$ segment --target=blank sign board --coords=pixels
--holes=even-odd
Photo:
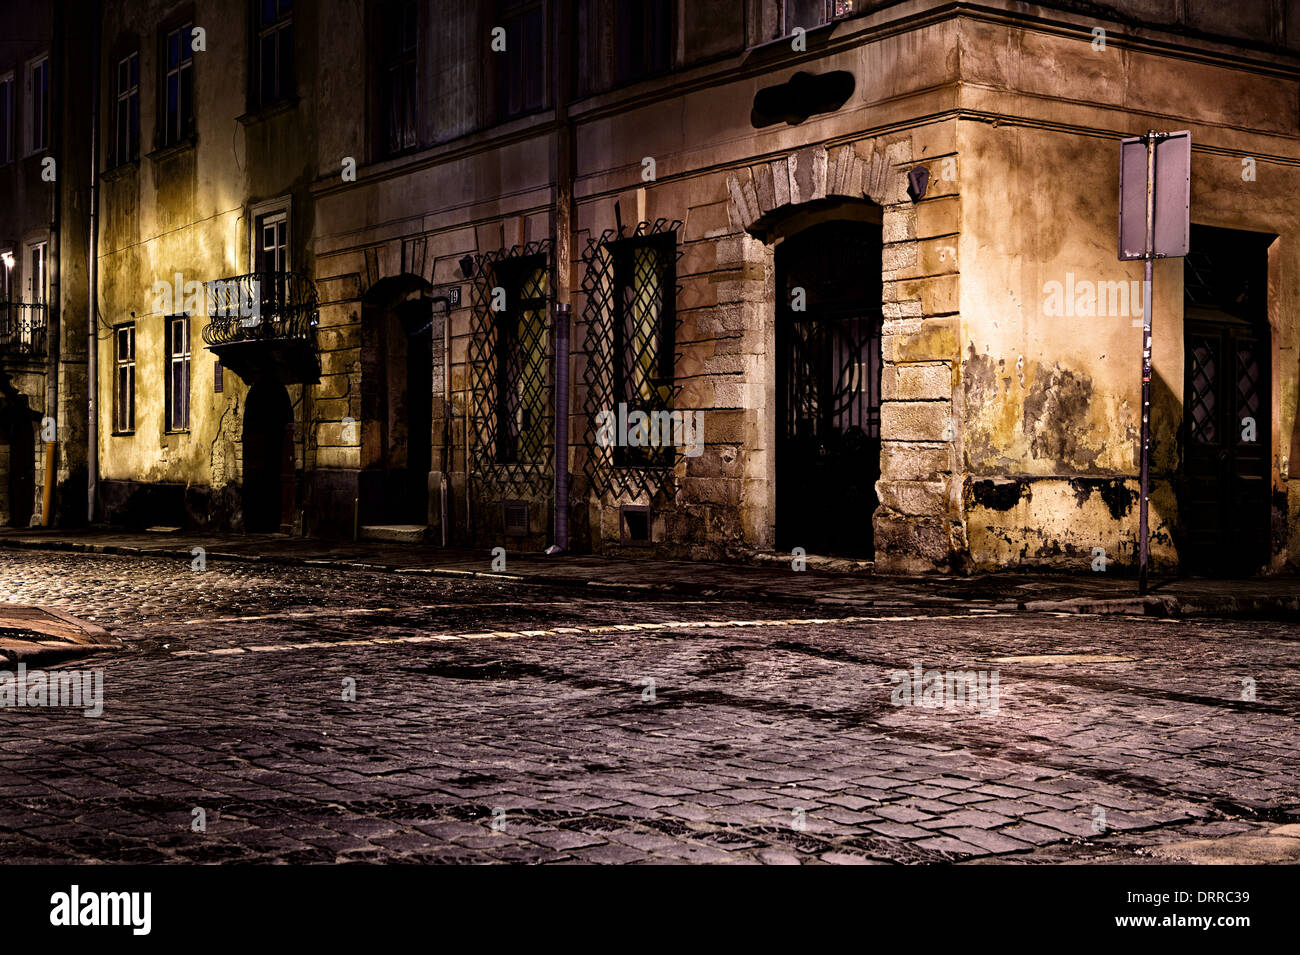
[[[1185,256],[1189,247],[1189,226],[1191,139],[1189,131],[1174,132],[1157,141],[1155,149],[1155,176],[1153,252],[1158,257]],[[1123,260],[1142,259],[1146,253],[1147,147],[1143,137],[1134,137],[1121,141],[1119,211],[1119,258]]]

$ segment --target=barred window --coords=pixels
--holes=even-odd
[[[639,236],[611,243],[614,285],[613,346],[613,380],[616,396],[629,409],[648,413],[670,410],[674,389],[676,248],[674,232],[665,232],[647,236]],[[619,466],[663,465],[668,462],[667,448],[617,446],[614,450],[614,465]]]
[[[547,422],[546,325],[547,293],[546,259],[543,255],[502,261],[495,268],[496,285],[504,294],[503,308],[495,312],[495,321],[496,462],[500,464],[544,463],[546,456]]]
[[[191,357],[189,316],[170,316],[167,320],[167,377],[165,385],[166,397],[166,430],[171,433],[189,430],[190,392],[190,367]]]
[[[118,434],[128,434],[134,432],[135,362],[135,323],[127,323],[114,327],[115,351],[114,415],[114,432]]]

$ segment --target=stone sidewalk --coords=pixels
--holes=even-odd
[[[567,587],[606,588],[745,599],[767,599],[843,606],[929,610],[967,605],[1006,611],[1119,614],[1169,618],[1209,617],[1300,621],[1300,578],[1284,576],[1226,580],[1199,578],[1155,579],[1147,597],[1138,597],[1134,579],[1102,573],[1069,575],[1007,573],[966,577],[940,575],[900,577],[873,574],[869,563],[809,557],[806,571],[796,573],[783,555],[762,555],[748,563],[710,563],[576,555],[508,554],[504,570],[492,570],[492,556],[486,551],[378,541],[338,541],[271,535],[245,535],[198,532],[136,533],[98,529],[82,531],[0,528],[0,547],[174,558],[188,563],[201,546],[205,560],[232,560],[476,578]]]

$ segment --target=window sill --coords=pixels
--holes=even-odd
[[[191,135],[173,144],[161,147],[148,154],[147,158],[156,163],[170,159],[183,153],[194,149],[197,143],[197,136]]]
[[[245,126],[254,125],[276,116],[296,110],[301,101],[300,97],[294,95],[275,102],[252,109],[237,118],[238,122]]]
[[[136,432],[132,431],[115,431],[111,432],[111,437],[134,437]]]
[[[102,181],[111,182],[132,174],[138,173],[140,162],[138,156],[137,158],[119,163],[102,171],[100,177]]]

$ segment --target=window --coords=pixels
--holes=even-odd
[[[506,119],[539,109],[542,105],[546,76],[546,65],[544,59],[544,20],[541,0],[500,0],[499,21],[505,31],[506,51],[491,53],[498,63],[498,91],[499,119]]]
[[[675,232],[666,232],[647,237],[638,237],[611,243],[614,285],[613,346],[613,378],[616,401],[627,404],[628,412],[638,410],[648,413],[670,410],[673,391],[675,352],[675,315],[676,265]],[[614,451],[615,466],[651,465],[664,463],[670,459],[661,448],[615,446]]]
[[[26,144],[26,153],[30,155],[49,148],[50,120],[50,71],[48,57],[42,57],[29,64],[27,74],[25,108],[27,137]]]
[[[7,302],[12,300],[13,293],[12,272],[16,262],[12,249],[0,249],[0,302]]]
[[[114,107],[114,130],[113,155],[118,165],[138,158],[139,148],[139,54],[134,52],[118,62],[116,74],[116,99]]]
[[[14,131],[14,76],[12,72],[0,77],[0,166],[12,162],[14,155],[13,147]]]
[[[28,244],[25,260],[25,301],[34,304],[42,304],[46,303],[47,261],[47,244],[44,240],[39,242]]]
[[[256,216],[257,226],[254,253],[254,271],[279,273],[288,271],[288,215],[286,210]]]
[[[504,308],[495,314],[496,462],[500,464],[535,463],[545,461],[547,429],[547,375],[546,330],[547,291],[546,259],[543,255],[499,262],[495,270],[495,282],[504,292]]]
[[[380,49],[378,84],[379,88],[380,150],[389,156],[418,145],[417,125],[418,105],[419,22],[418,5],[414,0],[397,0],[384,4],[379,13]]]
[[[279,102],[293,95],[295,89],[294,34],[292,16],[292,0],[258,0],[258,30],[254,60],[254,105],[260,108]]]
[[[785,0],[782,4],[782,35],[790,35],[796,27],[808,30],[826,24],[833,20],[851,16],[854,11],[854,0]]]
[[[174,145],[193,134],[194,126],[194,95],[193,62],[191,43],[193,27],[189,22],[166,34],[162,58],[163,70],[161,98],[163,124],[161,142],[162,147]]]
[[[169,316],[166,321],[167,333],[166,427],[168,432],[188,431],[189,427],[190,393],[190,316]]]
[[[114,415],[114,432],[118,434],[128,434],[134,432],[135,358],[135,323],[128,323],[114,327],[115,347]]]
[[[674,41],[673,16],[674,0],[624,0],[616,6],[617,55],[615,59],[616,80],[622,84],[667,70],[671,64]]]

